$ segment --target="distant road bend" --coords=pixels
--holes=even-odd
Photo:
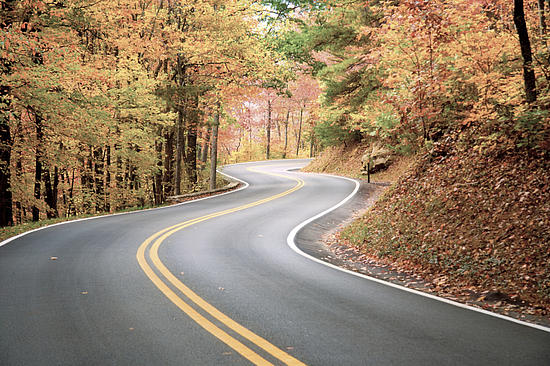
[[[0,246],[0,365],[427,365],[550,365],[550,332],[459,307],[353,275],[316,262],[287,246],[287,236],[300,223],[338,204],[355,190],[355,182],[343,178],[288,171],[306,164],[306,159],[249,163],[227,166],[223,172],[249,183],[246,188],[215,197],[160,209],[79,221],[50,227],[27,234]]]

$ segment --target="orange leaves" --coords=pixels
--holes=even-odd
[[[434,279],[434,283],[441,287],[450,284],[458,290],[472,288],[479,293],[496,287],[504,293],[550,308],[550,274],[548,267],[550,252],[550,207],[549,190],[545,188],[549,169],[548,162],[504,152],[487,155],[470,148],[453,150],[450,156],[436,163],[429,163],[427,156],[418,162],[419,169],[407,176],[361,220],[356,222],[345,231],[345,235],[357,245],[365,247],[365,252],[388,256],[400,263],[408,263],[407,267]]]

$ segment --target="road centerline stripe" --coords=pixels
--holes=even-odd
[[[266,352],[288,365],[306,365],[300,361],[238,323],[207,302],[184,284],[172,273],[168,269],[160,259],[158,252],[160,246],[164,240],[178,231],[195,224],[211,219],[257,206],[288,195],[302,188],[306,184],[302,179],[285,175],[269,172],[265,172],[252,167],[247,170],[259,173],[281,177],[298,182],[295,186],[281,193],[256,201],[247,204],[206,215],[177,224],[164,229],[152,235],[143,242],[138,249],[136,256],[140,267],[160,291],[194,321],[251,362],[257,365],[270,365],[272,364],[245,345],[214,324],[192,307],[174,292],[155,272],[146,260],[147,253],[153,265],[164,278],[201,309],[224,325]],[[147,248],[153,243],[148,252]]]

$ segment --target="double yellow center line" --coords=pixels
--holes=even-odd
[[[172,274],[159,258],[158,251],[160,246],[165,239],[178,231],[195,224],[266,203],[287,195],[298,190],[304,186],[305,182],[301,179],[275,173],[266,172],[253,168],[247,168],[251,171],[290,179],[298,182],[295,186],[288,190],[278,194],[244,205],[206,215],[177,224],[164,229],[147,238],[139,247],[136,255],[138,263],[144,272],[162,293],[199,325],[254,364],[259,365],[273,365],[271,363],[237,339],[213,323],[207,316],[212,317],[242,337],[284,363],[288,365],[306,365],[241,325],[204,300]],[[163,277],[156,274],[146,258],[148,253],[152,265]],[[179,295],[169,287],[168,283],[172,284],[186,299]],[[198,308],[208,315],[202,314],[190,305],[191,301]]]

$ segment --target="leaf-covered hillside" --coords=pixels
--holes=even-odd
[[[367,214],[344,231],[343,237],[366,253],[398,262],[430,279],[437,279],[442,285],[459,290],[473,288],[501,292],[513,299],[518,298],[550,308],[550,184],[549,180],[550,162],[543,157],[531,157],[515,151],[490,151],[478,149],[459,150],[454,148],[443,156],[424,155],[410,172],[385,193],[383,197]]]

